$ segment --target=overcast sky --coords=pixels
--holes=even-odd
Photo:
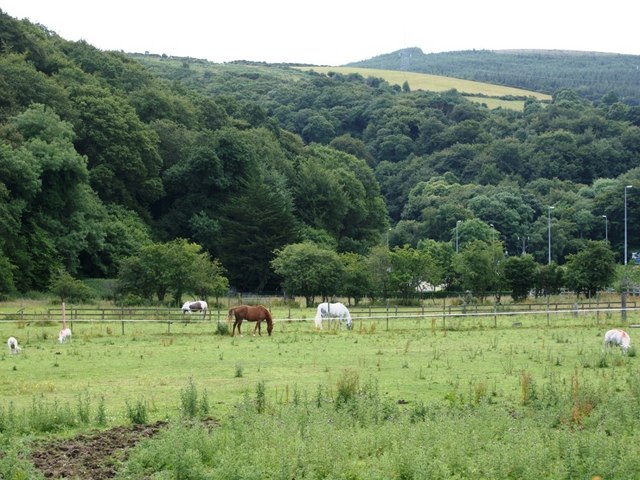
[[[637,35],[639,21],[636,0],[609,0],[604,2],[565,0],[541,0],[524,2],[516,0],[404,0],[394,1],[326,0],[315,2],[300,0],[185,0],[178,1],[112,0],[0,0],[0,9],[13,17],[39,23],[68,40],[84,40],[102,50],[163,54],[207,59],[214,62],[241,60],[302,63],[336,66],[409,47],[420,47],[425,53],[477,49],[562,49],[619,53],[640,55],[640,41]]]

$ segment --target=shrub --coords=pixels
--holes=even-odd
[[[147,404],[143,399],[138,399],[138,401],[133,405],[131,405],[128,400],[126,402],[127,416],[133,425],[142,425],[148,423],[148,413]]]
[[[358,392],[359,380],[359,374],[354,370],[346,369],[338,380],[337,383],[337,392],[335,401],[336,403],[336,408],[339,408],[346,403],[355,398]]]
[[[215,334],[218,335],[227,336],[231,334],[228,324],[224,322],[218,322],[216,326],[216,330]]]
[[[181,406],[180,411],[183,418],[187,418],[192,419],[198,416],[198,396],[197,389],[192,378],[190,378],[189,383],[186,388],[182,389],[180,393],[181,401]]]

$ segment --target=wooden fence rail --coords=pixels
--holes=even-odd
[[[625,322],[627,312],[640,313],[635,301],[628,302],[625,308],[618,302],[598,302],[533,304],[455,305],[425,305],[417,307],[381,306],[367,306],[351,307],[350,311],[354,321],[385,321],[388,330],[391,322],[399,320],[411,320],[430,319],[434,327],[437,319],[441,319],[441,325],[443,329],[451,326],[453,321],[459,322],[466,319],[492,318],[494,327],[498,325],[498,318],[518,316],[533,317],[546,316],[546,322],[549,326],[551,317],[564,315],[573,316],[591,314],[599,321],[601,314],[610,319],[621,317]],[[66,308],[66,320],[71,326],[75,323],[120,323],[124,335],[126,323],[153,323],[166,324],[168,333],[173,323],[217,323],[224,322],[226,318],[226,311],[219,308],[207,311],[204,315],[196,313],[185,314],[174,308],[85,308],[71,306]],[[16,322],[39,325],[58,325],[61,320],[61,309],[53,309],[37,312],[27,312],[23,308],[14,313],[0,313],[0,324]],[[274,320],[279,321],[296,322],[313,321],[315,310],[288,309],[287,313]]]

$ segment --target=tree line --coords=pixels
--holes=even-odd
[[[503,294],[509,295],[514,302],[524,301],[532,294],[537,297],[569,290],[589,298],[623,278],[629,271],[618,271],[612,251],[605,241],[589,241],[583,250],[569,257],[565,265],[559,266],[555,263],[540,265],[528,254],[505,256],[503,242],[467,236],[456,245],[428,240],[421,242],[417,248],[408,246],[389,248],[385,245],[374,247],[365,255],[349,252],[340,253],[310,241],[290,244],[275,252],[272,267],[281,280],[281,289],[277,293],[284,297],[304,297],[307,307],[312,307],[318,299],[324,301],[346,296],[348,303],[359,304],[364,298],[373,303],[393,300],[409,305],[420,299],[446,292],[464,296],[468,294],[482,301],[490,295],[499,303]],[[118,275],[118,286],[113,295],[121,303],[165,302],[170,294],[174,304],[181,304],[183,293],[189,292],[200,298],[222,297],[228,290],[228,281],[219,263],[208,258],[198,245],[177,240],[166,244],[155,244],[143,248],[137,256],[127,258]]]

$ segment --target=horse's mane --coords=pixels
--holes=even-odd
[[[259,305],[264,311],[266,318],[267,321],[269,322],[273,322],[272,316],[270,311],[264,306],[263,305]]]

